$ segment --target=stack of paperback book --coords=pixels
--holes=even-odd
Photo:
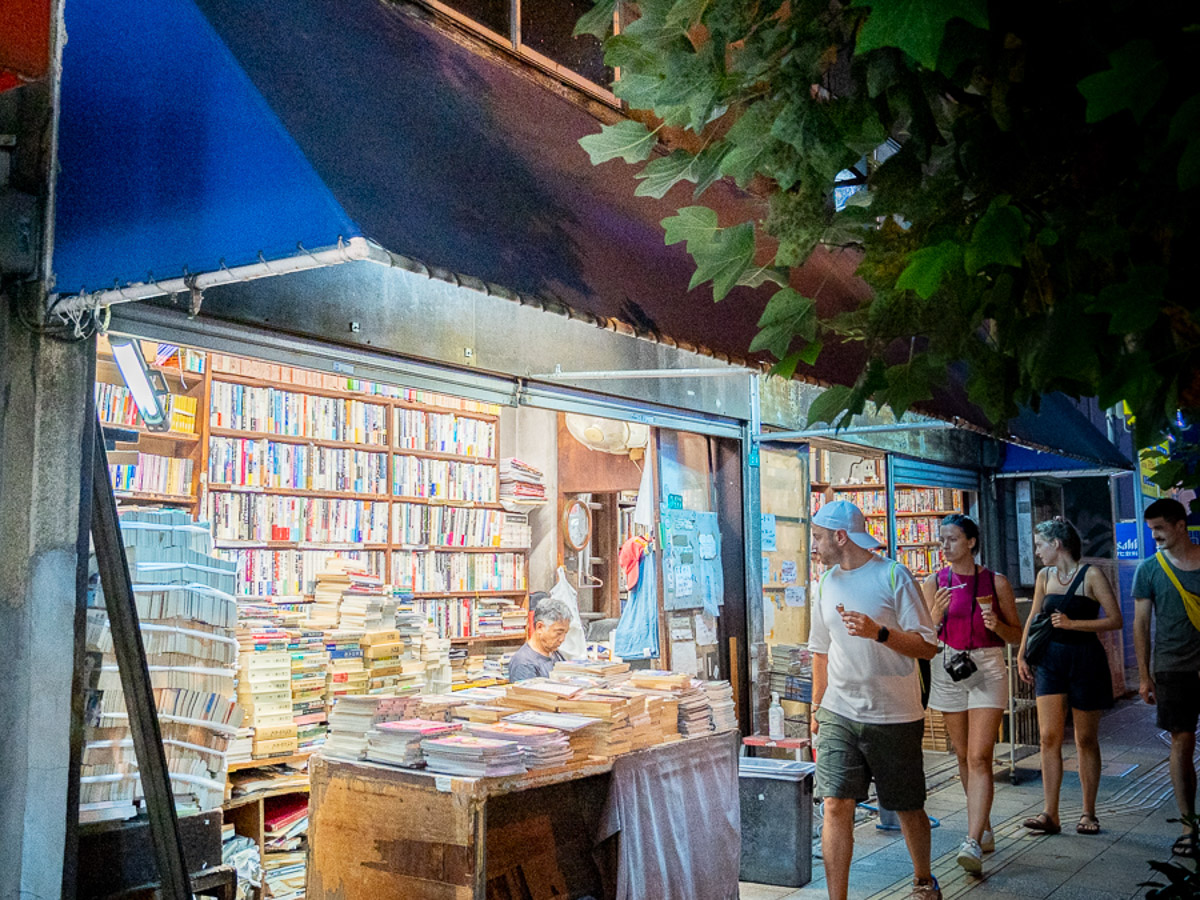
[[[488,739],[467,735],[457,734],[446,737],[424,740],[421,745],[427,768],[435,772],[473,777],[505,776],[526,773],[525,756],[520,745],[513,741]]]
[[[530,770],[560,767],[570,762],[574,754],[566,733],[556,728],[521,724],[509,721],[500,721],[492,724],[472,723],[466,727],[467,732],[477,737],[516,742],[524,752],[526,768]]]
[[[420,719],[404,719],[378,723],[368,732],[366,742],[366,758],[370,761],[411,768],[423,767],[425,763],[422,751],[422,740],[443,737],[461,730],[462,724]]]
[[[322,744],[327,733],[326,681],[329,658],[323,632],[307,629],[289,631],[289,651],[291,658],[291,679],[293,718],[297,727],[297,748],[299,752],[310,752]]]
[[[368,733],[375,724],[409,717],[407,699],[377,695],[361,696],[349,695],[337,698],[329,718],[329,733],[322,750],[322,755],[347,759],[360,759],[364,756]]]

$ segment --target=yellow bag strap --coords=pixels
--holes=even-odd
[[[1165,573],[1182,598],[1185,610],[1194,627],[1200,630],[1200,596],[1189,591],[1184,588],[1175,573],[1166,560],[1164,555],[1160,550],[1156,555],[1157,560]]]

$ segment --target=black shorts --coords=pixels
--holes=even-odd
[[[1156,726],[1172,733],[1195,733],[1200,716],[1200,673],[1193,671],[1154,673],[1155,693],[1157,707],[1156,718]]]
[[[1051,639],[1042,658],[1034,668],[1036,696],[1055,695],[1067,695],[1070,708],[1086,711],[1109,709],[1114,705],[1112,679],[1103,645],[1097,640],[1067,643]]]

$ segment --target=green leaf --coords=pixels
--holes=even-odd
[[[833,386],[823,391],[813,402],[808,411],[807,423],[809,427],[821,422],[826,422],[836,426],[837,420],[845,414],[853,397],[853,389],[843,386]]]
[[[696,187],[693,193],[693,199],[697,199],[721,177],[720,165],[730,146],[723,142],[708,145],[696,158]]]
[[[958,241],[947,240],[936,245],[918,250],[909,255],[909,263],[896,281],[896,289],[911,289],[924,300],[929,300],[938,289],[945,274],[963,266],[963,247]]]
[[[725,297],[752,262],[755,248],[754,227],[752,223],[744,223],[732,227],[719,229],[710,243],[698,247],[693,251],[689,241],[689,249],[696,263],[696,270],[689,285],[689,290],[710,279],[713,283],[714,302]]]
[[[813,299],[806,297],[790,287],[785,287],[772,296],[757,323],[759,328],[765,328],[773,326],[786,326],[791,333],[810,341],[814,340],[816,336],[817,319],[815,303]]]
[[[751,353],[767,350],[778,359],[782,359],[788,354],[788,350],[794,338],[794,334],[789,327],[782,325],[776,325],[761,329],[752,341],[749,349]]]
[[[1142,332],[1151,327],[1159,316],[1169,275],[1165,269],[1155,266],[1142,266],[1134,269],[1126,281],[1104,287],[1089,308],[1091,312],[1105,313],[1111,316],[1108,329],[1110,334],[1129,334]]]
[[[604,126],[599,134],[589,135],[579,140],[579,144],[587,151],[594,166],[619,157],[628,163],[640,162],[648,158],[655,145],[655,133],[650,131],[643,123],[627,120],[623,120],[615,124]]]
[[[659,58],[655,51],[642,40],[627,33],[623,33],[608,38],[604,43],[604,61],[608,66],[622,69],[622,78],[628,73],[646,74],[657,72],[659,67]]]
[[[1029,227],[1019,209],[1010,205],[1008,197],[996,197],[975,225],[964,255],[965,270],[968,275],[973,275],[991,264],[1021,268],[1023,257],[1024,245],[1029,233]]]
[[[614,15],[616,8],[616,0],[599,0],[593,8],[582,15],[577,22],[573,31],[573,37],[589,34],[603,41],[612,32]]]
[[[738,285],[756,288],[768,282],[784,287],[788,285],[789,268],[785,267],[768,265],[754,268],[744,273],[738,281]]]
[[[932,398],[932,384],[936,374],[934,369],[926,363],[923,355],[908,363],[888,367],[885,373],[887,388],[884,394],[884,401],[899,418],[917,402]]]
[[[766,158],[773,142],[769,136],[776,113],[776,105],[766,101],[759,101],[750,105],[743,113],[727,134],[725,139],[730,148],[721,161],[720,168],[722,174],[734,177],[738,184],[743,186],[755,175]]]
[[[661,199],[675,185],[684,180],[696,181],[697,157],[683,150],[676,150],[669,155],[652,160],[635,177],[641,180],[635,191],[636,196],[650,196]]]
[[[699,22],[709,4],[710,0],[677,0],[667,14],[665,22],[667,27],[677,29],[682,33],[686,32],[691,26]]]
[[[801,359],[800,353],[791,353],[786,355],[770,369],[769,374],[786,379],[792,378]]]
[[[613,93],[619,98],[625,101],[634,109],[648,110],[654,108],[658,103],[659,92],[664,80],[661,75],[637,74],[623,70],[621,78],[612,85]]]
[[[1157,56],[1152,41],[1143,38],[1132,41],[1109,55],[1110,69],[1087,76],[1078,83],[1078,88],[1087,101],[1086,122],[1095,123],[1127,109],[1139,124],[1158,100],[1166,86],[1169,78],[1167,67]]]
[[[871,11],[857,38],[856,55],[885,47],[897,47],[929,69],[935,69],[947,23],[954,18],[960,18],[980,29],[988,29],[987,0],[854,0],[850,5],[855,8],[870,7]]]
[[[695,248],[711,242],[719,227],[716,212],[706,206],[692,206],[679,209],[677,215],[665,218],[660,222],[665,231],[665,244],[669,246],[685,240],[688,253],[693,253]]]

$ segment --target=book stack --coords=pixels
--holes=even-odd
[[[527,511],[513,511],[505,510],[499,546],[503,548],[530,548],[532,544],[532,528],[529,522],[529,516]]]
[[[363,655],[363,664],[368,677],[367,693],[391,693],[397,690],[418,691],[424,684],[424,663],[408,658],[407,642],[401,640],[400,634],[395,628],[364,633],[360,642]]]
[[[292,659],[289,647],[290,637],[286,630],[274,628],[244,628],[239,629],[240,659],[238,686],[238,700],[245,710],[247,724],[254,729],[252,757],[257,758],[295,754],[298,750],[297,725],[294,719],[292,692]]]
[[[422,741],[421,747],[427,768],[434,772],[474,777],[486,777],[516,775],[526,773],[525,755],[520,745],[511,740],[495,740],[459,734]]]
[[[130,509],[121,511],[121,536],[126,547],[141,633],[176,804],[182,812],[217,808],[223,800],[228,751],[245,714],[234,699],[237,671],[236,604],[233,598],[235,565],[213,557],[212,537],[205,523],[195,523],[183,511]],[[98,590],[87,610],[87,650],[95,669],[86,719],[80,774],[80,819],[85,822],[135,816],[142,793],[129,722],[102,592]]]
[[[323,744],[327,731],[326,679],[329,655],[325,645],[324,632],[307,629],[289,631],[289,651],[291,658],[291,681],[293,718],[297,727],[297,752],[310,752]]]
[[[731,684],[727,680],[702,682],[708,704],[712,731],[717,732],[736,730],[738,726]]]
[[[501,721],[507,723],[555,729],[566,734],[571,750],[571,761],[585,760],[590,756],[603,754],[597,751],[602,742],[596,732],[603,729],[605,722],[595,717],[538,710],[526,710],[509,714]]]
[[[305,847],[308,823],[308,794],[291,794],[265,798],[263,824],[264,848],[267,853],[299,850]]]
[[[431,629],[427,629],[422,636],[420,658],[425,664],[426,693],[437,694],[449,693],[452,687],[452,679],[450,658],[451,642],[449,638],[440,637]]]
[[[556,663],[552,673],[555,678],[568,678],[580,676],[598,679],[603,679],[605,686],[616,687],[629,679],[631,672],[629,663],[603,660],[564,660]]]
[[[770,691],[778,693],[781,699],[805,703],[811,702],[812,681],[811,664],[811,655],[806,644],[776,644],[771,646],[770,679]]]
[[[456,707],[452,711],[453,718],[472,723],[495,723],[513,713],[511,708],[498,705],[483,703],[471,703]]]
[[[453,710],[458,707],[470,703],[469,699],[464,698],[457,694],[417,694],[407,698],[411,717],[440,721],[449,721]]]
[[[554,728],[521,724],[507,721],[501,721],[494,723],[473,723],[467,726],[466,732],[480,738],[514,741],[519,745],[524,754],[526,768],[530,770],[554,768],[568,764],[573,759],[574,753],[566,733]]]
[[[335,698],[346,695],[355,695],[368,693],[369,675],[363,663],[362,631],[339,630],[325,631],[326,648],[329,654],[329,661],[327,671],[326,696],[327,702],[332,702]]]
[[[462,724],[413,718],[378,723],[367,733],[366,758],[371,761],[403,767],[416,768],[423,767],[425,763],[422,751],[422,740],[449,736],[462,728]]]
[[[346,570],[349,561],[335,558],[327,561],[324,569],[318,572],[312,600],[308,610],[309,617],[308,622],[309,626],[315,629],[328,629],[337,628],[340,623],[340,607],[343,592],[347,589],[350,583]]]
[[[268,895],[274,900],[303,900],[305,895],[306,873],[306,850],[297,850],[268,854],[264,860],[263,866]]]
[[[383,607],[388,598],[384,590],[381,577],[368,574],[360,571],[349,570],[345,573],[350,583],[343,591],[339,611],[341,628],[348,630],[375,631],[393,627],[394,621],[394,610],[391,615],[391,621],[384,622]]]
[[[355,760],[363,758],[366,748],[367,734],[376,723],[409,718],[409,703],[403,699],[382,695],[347,695],[337,698],[329,717],[329,733],[322,750],[322,755]]]
[[[501,459],[499,467],[500,491],[500,501],[506,510],[519,511],[532,506],[540,506],[546,502],[546,494],[543,473],[532,466],[514,457]]]
[[[678,732],[684,736],[708,733],[712,729],[707,692],[690,675],[658,670],[635,671],[628,682],[631,687],[669,692],[675,696],[678,704]]]

